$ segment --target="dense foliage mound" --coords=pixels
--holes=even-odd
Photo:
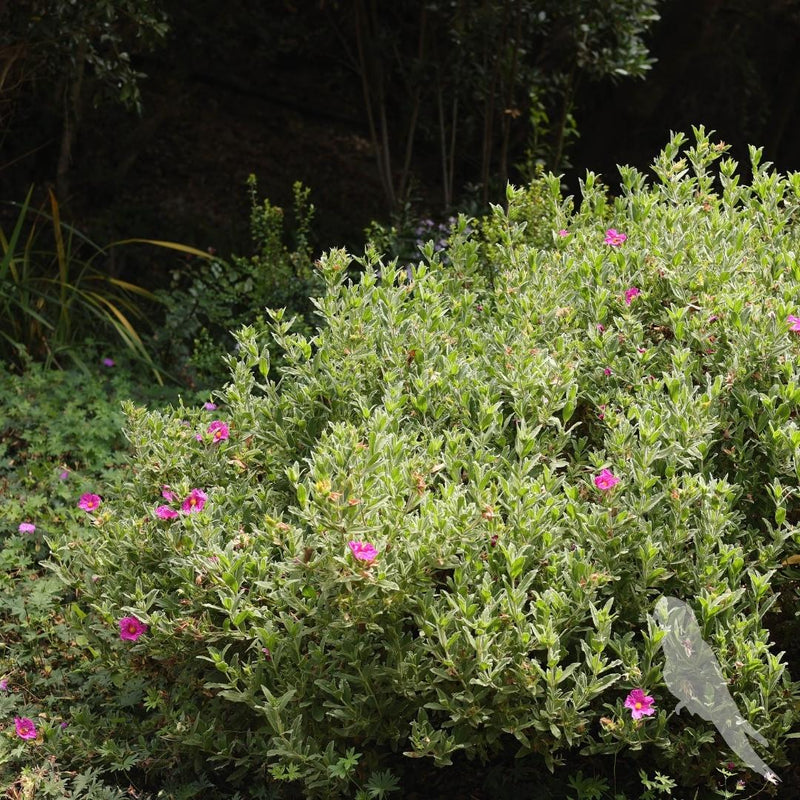
[[[270,380],[269,348],[250,328],[240,330],[229,383],[215,400],[220,408],[128,409],[133,458],[125,489],[87,512],[87,535],[59,549],[57,570],[76,592],[75,606],[99,668],[112,677],[97,690],[138,716],[137,775],[163,781],[189,774],[250,796],[270,796],[280,788],[309,797],[382,797],[411,785],[428,762],[456,775],[470,763],[490,769],[515,756],[544,787],[549,770],[600,771],[617,761],[615,792],[641,793],[638,770],[709,793],[727,761],[729,774],[747,770],[706,720],[683,711],[665,684],[655,604],[665,594],[687,601],[718,661],[743,718],[766,738],[760,754],[779,774],[786,761],[786,734],[798,719],[798,693],[763,618],[791,600],[790,572],[781,565],[799,546],[798,445],[800,270],[797,260],[800,175],[776,176],[753,149],[751,184],[700,129],[690,149],[677,134],[653,165],[658,181],[622,167],[621,195],[611,200],[595,175],[587,174],[577,212],[552,177],[541,183],[550,229],[548,247],[524,221],[530,190],[509,190],[509,208],[476,227],[461,217],[443,251],[427,245],[409,277],[404,264],[384,264],[373,250],[359,260],[334,250],[317,264],[328,290],[317,304],[323,321],[313,338],[291,333],[280,311],[272,314],[272,336],[285,353],[278,382]],[[624,703],[634,690],[643,689],[650,715],[632,714]]]

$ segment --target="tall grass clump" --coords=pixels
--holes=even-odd
[[[87,340],[117,341],[130,356],[153,370],[159,383],[161,375],[142,336],[141,327],[148,322],[141,302],[157,302],[156,296],[141,286],[111,275],[106,262],[111,248],[125,244],[144,243],[205,258],[209,254],[178,243],[130,238],[101,247],[62,218],[59,203],[53,191],[49,190],[46,205],[38,209],[31,205],[32,186],[24,201],[17,206],[16,218],[8,232],[0,228],[0,359],[23,368],[28,356],[49,366],[64,367],[76,364],[87,370],[83,351]]]

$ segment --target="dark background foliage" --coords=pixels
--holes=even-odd
[[[525,15],[533,4],[432,2],[382,5],[365,2],[199,1],[190,5],[172,0],[81,3],[88,17],[75,22],[70,38],[29,21],[63,12],[63,0],[25,0],[0,4],[2,149],[0,192],[5,199],[22,199],[31,183],[57,185],[62,206],[74,222],[100,240],[133,235],[179,240],[227,253],[244,251],[248,238],[246,176],[255,172],[263,195],[288,208],[294,180],[312,188],[317,246],[358,245],[371,218],[387,218],[408,198],[419,212],[434,215],[488,200],[500,201],[505,177],[521,183],[527,140],[523,131],[530,100],[518,92],[496,97],[494,147],[488,163],[472,144],[485,141],[480,112],[489,93],[476,66],[490,42],[514,40],[527,55],[524,68],[547,76],[542,106],[549,114],[549,132],[539,144],[541,162],[562,172],[571,190],[586,167],[603,172],[613,184],[617,162],[645,167],[669,132],[701,122],[734,145],[734,154],[744,158],[746,143],[764,144],[766,157],[783,170],[796,168],[800,151],[796,135],[800,73],[795,56],[800,35],[799,0],[674,0],[656,5],[662,18],[643,34],[655,63],[643,79],[598,77],[597,64],[585,63],[576,76],[569,73],[579,19],[590,19],[599,47],[624,41],[631,14],[647,3],[575,2],[553,4],[552,17],[539,41],[527,36],[539,23]],[[382,91],[393,141],[393,169],[375,168],[381,156],[371,139],[357,49],[359,24],[366,30],[387,74],[376,75],[369,51],[364,55],[373,101]],[[436,107],[436,81],[459,85],[462,97],[457,154],[449,179],[442,174],[438,121],[424,110]],[[71,66],[83,50],[75,30],[97,31],[98,20],[120,41],[86,72],[79,102],[68,90],[70,71],[56,72],[57,54]],[[152,263],[124,256],[110,266],[112,272],[153,285],[164,284],[164,255]],[[406,125],[413,113],[415,77],[399,68],[426,74],[415,140],[406,169]],[[481,41],[457,36],[446,24],[454,18],[493,28]],[[573,135],[559,142],[561,115],[574,114]],[[517,40],[502,27],[504,8],[519,27]],[[64,121],[76,115],[66,143]],[[389,54],[393,41],[410,52]],[[496,10],[495,16],[480,20],[480,10]],[[380,8],[374,20],[358,17]],[[164,33],[162,10],[170,28]],[[423,14],[427,33],[420,35]]]
[[[746,144],[765,146],[765,156],[781,171],[796,170],[800,161],[800,140],[796,133],[800,119],[800,65],[796,56],[800,45],[800,4],[795,0],[766,0],[757,4],[741,0],[678,0],[660,5],[661,21],[654,26],[650,40],[652,54],[657,60],[645,81],[593,86],[580,97],[582,136],[573,153],[574,164],[613,175],[615,163],[630,163],[642,168],[649,165],[649,154],[658,150],[667,130],[683,130],[699,122],[716,130],[745,162]]]

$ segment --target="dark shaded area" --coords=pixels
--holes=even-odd
[[[167,238],[227,253],[248,251],[246,177],[255,172],[262,193],[280,206],[289,207],[294,180],[310,185],[317,212],[314,228],[319,249],[342,244],[358,249],[367,223],[388,217],[368,133],[358,77],[350,69],[340,41],[323,25],[325,4],[239,1],[222,4],[203,0],[189,7],[174,0],[166,4],[172,28],[166,46],[138,58],[137,66],[150,76],[142,83],[143,116],[109,105],[87,111],[73,152],[70,198],[60,198],[78,226],[100,242],[131,236]],[[747,162],[747,142],[765,146],[765,157],[785,172],[800,164],[800,142],[795,132],[800,124],[800,69],[796,55],[800,41],[800,2],[796,0],[730,0],[674,0],[661,5],[662,18],[649,36],[657,62],[645,80],[581,82],[574,107],[580,138],[566,154],[573,166],[563,171],[570,192],[577,191],[577,178],[588,168],[604,174],[610,186],[616,186],[616,163],[631,163],[645,170],[672,131],[702,123],[734,146],[733,158]],[[21,199],[32,181],[40,187],[53,180],[58,153],[58,129],[51,106],[28,107],[22,100],[16,110],[14,134],[4,139],[0,191],[4,199]],[[421,145],[415,151],[412,199],[420,213],[443,216],[435,153]],[[112,264],[113,272],[154,286],[164,284],[165,255],[150,263],[139,258]],[[468,198],[462,177],[458,198],[462,207]],[[511,181],[521,181],[512,168]]]
[[[580,139],[571,154],[575,167],[566,176],[572,186],[587,168],[605,175],[612,186],[617,182],[615,164],[626,163],[645,169],[666,142],[670,131],[690,132],[690,126],[701,124],[734,147],[731,155],[743,165],[748,163],[747,145],[764,146],[765,156],[781,172],[800,170],[800,103],[800,4],[795,0],[767,0],[757,3],[740,0],[680,0],[661,4],[661,19],[651,35],[651,54],[658,59],[646,80],[586,86],[578,101]]]

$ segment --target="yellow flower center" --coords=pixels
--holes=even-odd
[[[637,710],[643,707],[641,702],[637,702],[635,703],[635,707]]]

